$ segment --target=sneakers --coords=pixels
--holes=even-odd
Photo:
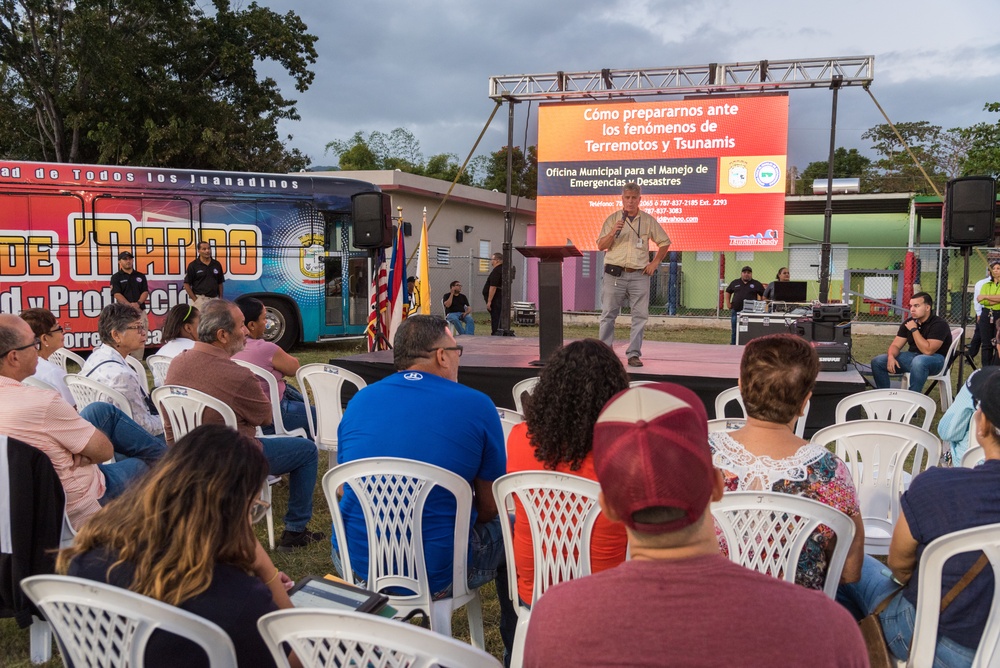
[[[639,356],[633,356],[628,358],[627,364],[631,367],[642,367],[643,363]]]
[[[296,532],[292,532],[285,530],[279,540],[276,547],[279,552],[290,552],[302,547],[324,540],[325,536],[324,532],[311,532],[307,530]]]

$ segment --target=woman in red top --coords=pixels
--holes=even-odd
[[[569,343],[554,353],[540,374],[539,381],[525,401],[525,422],[514,427],[507,441],[507,473],[549,469],[597,481],[591,452],[593,428],[601,409],[610,398],[629,387],[629,378],[621,362],[610,347],[597,340],[587,339]],[[617,566],[625,560],[627,539],[623,524],[612,524],[600,514],[593,529],[591,547],[591,569],[594,573]],[[526,604],[531,605],[533,584],[533,551],[526,513],[519,501],[515,501],[514,548],[520,598]]]

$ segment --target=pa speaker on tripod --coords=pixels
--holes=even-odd
[[[959,247],[993,245],[995,233],[996,207],[996,181],[991,177],[976,176],[953,179],[947,183],[943,227],[945,245]]]
[[[392,230],[391,203],[389,195],[381,192],[365,192],[352,195],[352,210],[354,238],[354,247],[361,249],[374,249],[390,247],[392,243]]]

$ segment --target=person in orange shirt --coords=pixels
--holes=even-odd
[[[594,338],[569,343],[553,353],[539,377],[539,381],[525,401],[525,421],[512,429],[507,445],[507,473],[540,470],[551,470],[597,481],[592,454],[593,428],[601,409],[613,396],[629,387],[629,378],[621,362],[610,347]],[[595,573],[618,565],[625,560],[627,537],[623,525],[610,523],[602,514],[597,520],[592,534],[591,549],[591,571]],[[524,604],[531,605],[534,575],[533,549],[526,512],[520,502],[515,499],[514,549],[519,597]]]

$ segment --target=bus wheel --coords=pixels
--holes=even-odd
[[[263,300],[266,311],[266,318],[264,339],[277,345],[286,351],[290,350],[298,341],[299,336],[298,325],[291,307],[281,301]]]

